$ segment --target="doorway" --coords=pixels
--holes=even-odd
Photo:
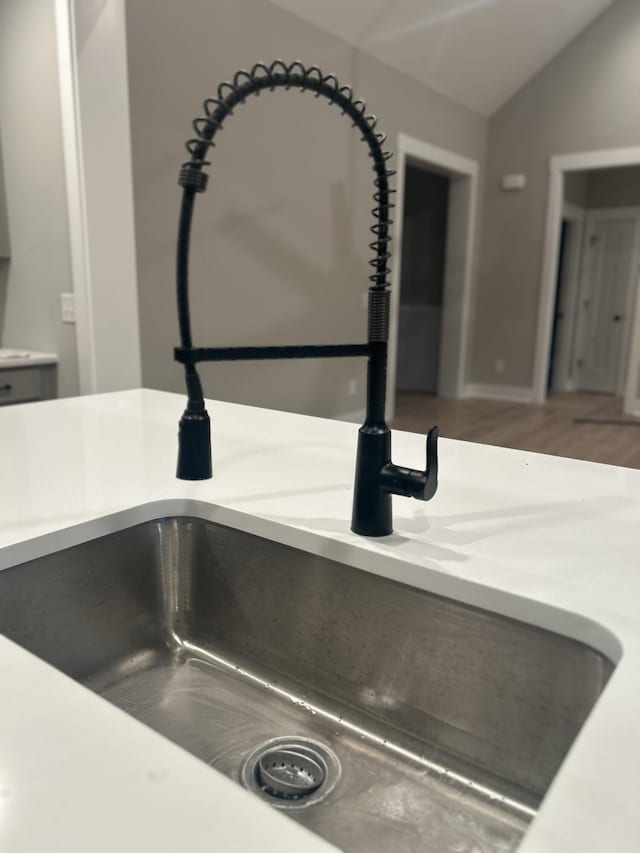
[[[535,361],[534,402],[545,403],[548,390],[580,390],[619,395],[621,413],[640,416],[640,227],[640,147],[553,156],[551,160],[548,209]],[[562,312],[559,289],[564,283],[565,247],[563,241],[564,206],[568,200],[582,209],[584,218],[584,235],[574,309],[568,317],[574,328],[570,336],[568,370],[561,370],[556,385],[556,372],[561,334],[557,315]]]
[[[457,154],[399,133],[397,170],[399,177],[397,190],[391,298],[389,364],[387,379],[387,418],[392,420],[396,409],[396,388],[411,388],[422,394],[453,398],[463,398],[469,330],[471,282],[476,230],[478,163]]]
[[[558,258],[555,297],[549,355],[548,392],[581,391],[599,394],[624,396],[630,365],[630,349],[633,332],[632,326],[640,265],[640,166],[607,170],[575,172],[565,184],[565,195],[558,239]],[[566,200],[567,196],[580,201],[581,207]],[[629,200],[635,201],[639,206],[626,206]],[[603,200],[612,207],[599,207]]]
[[[406,163],[404,176],[403,226],[401,252],[396,390],[437,394],[443,299],[449,194],[449,179],[447,175],[428,170],[421,164]]]

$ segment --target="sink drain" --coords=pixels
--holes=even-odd
[[[340,775],[340,765],[334,753],[324,745],[306,738],[276,738],[260,745],[246,758],[241,771],[241,780],[244,785],[278,808],[300,808],[319,802],[333,789]]]
[[[298,799],[314,792],[322,785],[326,777],[324,768],[317,760],[292,748],[275,748],[262,755],[258,762],[256,770],[257,780],[262,788],[267,794],[287,799]]]

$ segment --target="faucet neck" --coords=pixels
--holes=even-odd
[[[192,123],[197,136],[186,143],[191,159],[182,165],[179,178],[183,191],[178,234],[177,261],[177,295],[181,345],[174,356],[184,364],[189,402],[180,422],[178,477],[184,479],[208,479],[211,475],[210,425],[195,364],[200,361],[245,358],[276,358],[368,355],[367,400],[365,421],[359,433],[352,525],[352,531],[367,536],[386,536],[392,531],[391,494],[400,494],[426,500],[434,495],[437,484],[437,430],[430,432],[427,442],[427,469],[422,471],[394,466],[391,460],[391,433],[385,422],[385,409],[389,319],[388,252],[391,201],[388,180],[394,172],[386,168],[391,153],[382,149],[386,136],[376,130],[377,118],[366,114],[364,102],[355,98],[350,87],[341,87],[334,75],[324,76],[316,66],[307,69],[299,61],[288,65],[278,59],[269,66],[259,63],[249,71],[241,71],[217,88],[217,96],[204,102],[205,115]],[[368,146],[374,173],[373,241],[369,245],[375,255],[370,264],[375,270],[369,277],[368,345],[221,348],[192,348],[188,287],[190,237],[195,195],[206,190],[208,177],[202,170],[209,165],[206,157],[225,119],[251,95],[279,87],[313,91],[339,107],[351,120]]]
[[[367,375],[367,390],[366,413],[363,429],[378,431],[383,430],[388,430],[385,420],[386,392],[388,348],[386,341],[375,341],[369,343],[369,353]]]
[[[377,117],[367,114],[365,102],[355,97],[350,87],[341,85],[333,74],[324,75],[317,66],[306,67],[298,61],[287,64],[280,59],[268,65],[259,62],[248,71],[241,70],[235,74],[232,81],[222,83],[217,90],[217,97],[209,98],[204,102],[204,115],[193,121],[196,136],[185,143],[191,159],[182,164],[178,182],[183,189],[178,234],[177,261],[177,295],[182,361],[197,375],[195,362],[205,358],[196,356],[192,348],[192,341],[188,287],[190,235],[196,193],[206,192],[208,177],[203,169],[210,164],[206,158],[222,125],[238,105],[245,103],[248,97],[279,88],[310,91],[336,106],[349,117],[368,147],[374,173],[374,222],[370,229],[375,237],[369,246],[375,254],[370,263],[374,271],[370,276],[369,343],[386,342],[388,333],[388,252],[391,202],[389,179],[394,172],[386,167],[392,153],[382,149],[387,137],[377,129]],[[195,402],[194,392],[198,391],[197,385],[190,380],[186,371],[187,389],[190,401]],[[377,352],[372,361],[377,364],[380,359]],[[376,399],[375,412],[380,407]]]

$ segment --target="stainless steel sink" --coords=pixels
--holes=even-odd
[[[571,639],[430,594],[249,534],[193,518],[167,518],[139,525],[0,572],[0,632],[264,798],[347,852],[506,853],[516,849],[544,794],[613,670],[604,655]]]

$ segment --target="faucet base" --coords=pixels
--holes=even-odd
[[[194,403],[190,402],[179,423],[177,478],[184,480],[203,480],[212,478],[212,464],[210,426],[210,420],[203,404]]]
[[[358,441],[351,530],[357,534],[370,537],[381,537],[393,533],[392,516],[392,495],[381,486],[380,473],[391,461],[391,432],[385,424],[381,426],[364,426],[360,428]]]

